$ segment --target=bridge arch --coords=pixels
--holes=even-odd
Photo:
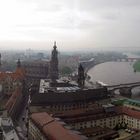
[[[116,91],[123,96],[130,97],[131,97],[133,93],[132,92],[133,89],[137,87],[140,87],[140,82],[136,82],[136,83],[121,84],[120,85],[108,86],[107,87],[110,92],[110,94],[115,95],[116,93]]]

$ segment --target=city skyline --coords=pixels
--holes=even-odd
[[[110,0],[91,0],[87,1],[83,0],[74,0],[70,1],[66,0],[52,0],[54,1],[46,0],[22,0],[18,1],[14,0],[6,0],[0,2],[0,13],[1,17],[0,30],[0,49],[41,49],[47,50],[51,49],[53,41],[57,41],[60,49],[65,51],[70,50],[86,50],[91,49],[120,48],[124,49],[133,47],[138,48],[140,43],[139,38],[140,32],[139,27],[140,19],[138,18],[140,14],[140,2],[137,0],[116,0],[118,1]]]

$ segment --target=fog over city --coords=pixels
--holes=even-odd
[[[134,47],[139,49],[140,45],[140,39],[139,41],[140,31],[139,27],[140,23],[140,0],[76,0],[18,0],[4,0],[0,2],[0,15],[1,19],[0,26],[0,49],[25,49],[29,48],[34,49],[51,49],[53,41],[57,41],[60,50],[79,50],[98,49],[113,48],[117,49],[121,48],[125,49]]]

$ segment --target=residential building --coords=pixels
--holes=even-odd
[[[4,118],[0,118],[0,140],[20,140],[17,133],[16,132],[14,128],[13,122],[12,122],[11,118],[6,118],[8,117]]]
[[[40,112],[42,113],[34,113],[30,116],[29,125],[29,140],[87,140],[87,137],[86,137],[82,135],[77,134],[75,131],[67,129],[64,125],[63,127],[63,123],[58,121],[54,118],[49,115],[45,112]]]

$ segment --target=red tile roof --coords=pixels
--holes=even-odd
[[[82,137],[79,135],[72,133],[73,132],[63,127],[59,122],[55,120],[45,112],[42,113],[33,113],[31,116],[31,118],[35,123],[38,127],[38,128],[42,129],[42,130],[46,137],[50,140],[82,140]]]
[[[117,105],[116,110],[114,113],[110,112],[111,113],[105,113],[103,109],[104,108],[99,107],[93,110],[88,111],[84,109],[81,109],[77,110],[79,109],[68,111],[66,111],[53,115],[60,118],[64,120],[66,121],[64,122],[71,122],[71,123],[75,122],[79,122],[89,120],[94,120],[101,119],[109,117],[112,117],[118,115],[125,114],[131,117],[138,119],[140,119],[140,111],[136,110],[123,106],[119,106],[119,108]]]
[[[5,78],[9,77],[13,80],[20,80],[24,79],[25,75],[25,73],[23,69],[21,68],[17,68],[15,72],[0,72],[0,80],[5,80]]]
[[[104,113],[104,109],[101,107],[95,107],[90,109],[88,106],[87,108],[83,108],[70,110],[61,111],[61,113],[57,113],[53,115],[59,117],[66,117],[64,118],[69,117],[76,117],[80,116],[95,115],[100,113]]]
[[[140,111],[134,109],[124,106],[118,106],[120,107],[116,107],[116,111],[119,113],[126,114],[128,116],[132,117],[133,118],[140,119]]]

